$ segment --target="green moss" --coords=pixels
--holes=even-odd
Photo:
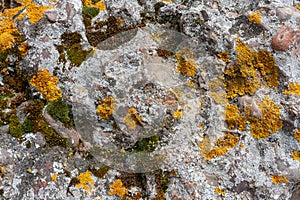
[[[110,168],[111,167],[105,166],[102,167],[98,169],[93,168],[89,169],[92,173],[93,175],[99,178],[103,178],[106,173],[107,173]]]
[[[86,51],[82,49],[82,45],[78,43],[74,43],[69,49],[67,49],[68,60],[69,58],[70,62],[76,66],[78,66],[85,60],[87,56],[91,51],[92,50],[88,50]]]
[[[22,130],[24,133],[28,133],[33,132],[33,124],[32,120],[26,118],[23,124],[22,125]]]
[[[82,11],[83,14],[87,15],[92,18],[93,18],[99,14],[99,9],[95,8],[96,7],[91,7],[83,6]]]
[[[23,124],[24,130],[32,130],[32,132],[41,132],[44,137],[47,143],[51,146],[61,146],[65,148],[69,148],[68,139],[61,136],[44,121],[42,114],[42,109],[44,108],[45,104],[43,101],[39,100],[35,100],[33,101],[29,101],[27,106],[25,107],[24,112],[26,113],[27,117],[28,118],[24,121],[28,120],[24,126]],[[31,123],[32,121],[32,125],[31,127]]]
[[[20,123],[18,118],[16,114],[14,114],[10,116],[9,131],[10,134],[14,137],[19,138],[23,135],[22,132],[22,125]]]
[[[57,45],[56,48],[60,54],[58,61],[64,64],[65,65],[67,60],[66,57],[70,60],[71,64],[71,68],[73,66],[78,66],[85,60],[87,56],[91,51],[92,50],[86,50],[88,51],[83,50],[82,47],[81,43],[82,37],[79,33],[75,32],[71,33],[66,33],[62,34],[61,39],[62,41],[62,45]],[[65,70],[63,67],[63,71]]]
[[[74,44],[76,44],[81,42],[82,38],[81,34],[77,33],[79,32],[75,32],[69,33],[68,32],[61,35],[61,37],[62,43],[65,49],[71,48],[70,47]]]
[[[155,173],[155,179],[157,194],[154,200],[162,200],[166,199],[165,196],[165,194],[169,186],[170,182],[169,178],[170,174],[170,172],[159,170],[153,173]]]
[[[73,124],[72,120],[70,117],[70,111],[68,106],[62,99],[58,99],[60,100],[54,101],[49,103],[47,107],[47,112],[55,119],[60,121],[67,127],[71,127]]]
[[[132,150],[135,152],[153,152],[156,148],[159,142],[160,137],[156,135],[148,138],[144,138],[138,141],[137,141]]]

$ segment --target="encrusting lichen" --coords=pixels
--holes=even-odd
[[[110,191],[108,191],[108,194],[111,195],[117,195],[121,197],[122,200],[124,196],[128,193],[127,189],[123,186],[122,181],[119,179],[117,179],[114,183],[109,186],[110,187]]]
[[[82,188],[87,192],[93,189],[94,185],[94,181],[95,182],[91,175],[93,174],[89,171],[87,171],[84,173],[79,174],[78,179],[79,181],[80,182],[75,185],[78,188]]]
[[[228,61],[229,63],[229,53],[227,52],[222,52],[218,54],[218,57],[222,60],[227,63]]]
[[[261,24],[261,17],[259,13],[251,12],[251,13],[248,17],[249,21],[254,22],[258,24]]]
[[[177,66],[176,72],[179,72],[184,76],[194,77],[195,75],[197,66],[195,60],[189,57],[187,61],[183,56],[178,53],[175,55],[178,63],[178,68]]]
[[[101,100],[100,103],[97,108],[97,112],[103,119],[108,120],[110,116],[114,113],[117,107],[117,105],[116,98],[112,96],[108,96],[104,98],[106,99]]]
[[[181,119],[182,117],[182,112],[180,110],[176,110],[173,115],[174,115],[174,119]]]
[[[280,176],[281,175],[273,175],[272,177],[271,175],[272,182],[275,184],[284,183],[288,183],[288,181],[284,175]]]
[[[91,7],[93,7],[99,9],[99,11],[103,11],[107,8],[106,7],[104,0],[96,1],[95,4],[93,0],[83,0],[83,2],[84,6]]]
[[[237,106],[231,104],[227,104],[229,105],[226,105],[224,113],[225,117],[225,119],[227,123],[229,129],[232,130],[236,128],[237,128],[242,131],[245,130],[246,130],[246,123],[245,118],[239,111]]]
[[[242,96],[246,94],[253,95],[256,90],[263,85],[269,87],[278,87],[278,68],[275,64],[275,60],[271,54],[265,50],[253,51],[238,38],[237,37],[237,42],[236,51],[238,52],[237,59],[235,64],[228,67],[224,72],[225,77],[224,82],[227,94],[227,98],[231,99],[239,95]]]
[[[251,115],[250,110],[250,105],[246,106],[245,115],[241,114],[237,106],[230,104],[226,106],[224,111],[225,119],[230,130],[237,128],[242,131],[246,129],[246,122],[251,125],[250,130],[251,134],[254,138],[259,139],[265,138],[281,129],[283,125],[280,119],[280,107],[275,104],[271,99],[265,98],[259,106],[259,108],[262,113],[260,117],[255,117]]]
[[[207,136],[205,136],[203,140],[198,146],[201,148],[200,153],[206,160],[209,160],[213,158],[218,156],[225,155],[227,152],[228,151],[237,145],[239,141],[239,137],[235,136],[234,135],[230,133],[226,133],[224,137],[222,138],[218,138],[218,140],[214,143],[214,147],[215,148],[211,149],[210,144],[210,138]]]
[[[39,90],[43,95],[49,102],[57,100],[61,98],[62,98],[62,94],[61,89],[56,87],[58,83],[58,78],[54,76],[51,75],[47,69],[43,69],[38,71],[37,75],[35,75],[31,78],[30,83],[33,86],[38,88]]]
[[[250,116],[249,106],[247,106],[246,111],[246,120],[250,122],[251,126],[250,130],[251,134],[254,138],[259,139],[265,138],[281,129],[283,125],[282,121],[280,119],[280,107],[276,105],[273,101],[267,98],[263,100],[263,101],[259,106],[262,112],[262,116],[259,118],[255,118],[257,117]]]
[[[33,24],[39,21],[42,17],[44,13],[44,11],[49,9],[53,7],[51,6],[43,6],[37,5],[30,0],[18,0],[17,2],[21,4],[21,6],[18,6],[14,8],[6,9],[2,12],[0,14],[0,49],[2,50],[6,50],[11,48],[13,44],[21,38],[19,33],[17,29],[14,24],[17,20],[19,20],[23,18],[27,15],[31,24],[32,23]]]
[[[128,111],[129,115],[128,113],[123,119],[123,121],[129,130],[133,130],[137,128],[136,127],[137,124],[142,125],[142,117],[137,114],[136,109],[132,107],[133,108],[129,108]]]
[[[292,156],[294,160],[296,160],[300,162],[300,151],[292,151],[294,152],[290,155]]]
[[[216,102],[216,103],[220,104],[224,104],[228,101],[226,97],[227,97],[226,90],[225,92],[224,78],[223,76],[219,76],[208,82],[208,84],[210,95]]]
[[[294,136],[299,143],[300,141],[300,128],[294,131]]]
[[[283,94],[293,95],[298,96],[300,96],[300,84],[297,82],[293,83],[289,83],[289,88],[291,89],[283,91]]]
[[[216,187],[215,190],[216,193],[220,195],[225,195],[226,193],[226,191],[225,190],[218,187]]]

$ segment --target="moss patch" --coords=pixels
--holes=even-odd
[[[28,121],[26,127],[24,124],[23,126],[24,128],[32,130],[32,132],[41,132],[45,138],[46,142],[51,146],[61,146],[65,148],[69,148],[68,139],[61,136],[44,121],[42,114],[42,109],[44,108],[45,104],[43,101],[39,100],[35,100],[33,101],[29,101],[27,106],[25,107],[24,112],[25,112],[27,116],[26,120],[30,120],[31,122]],[[32,122],[32,126],[30,125]]]
[[[81,45],[82,37],[79,33],[75,32],[72,33],[65,33],[61,35],[62,45],[57,45],[56,47],[60,55],[58,59],[58,62],[66,63],[66,62],[68,58],[71,63],[71,68],[74,66],[78,66],[85,60],[87,56],[91,51],[91,49],[87,50],[83,50]],[[63,70],[65,70],[64,67]]]
[[[70,110],[67,104],[61,99],[54,101],[49,103],[47,107],[47,111],[54,119],[58,120],[63,123],[66,127],[70,127],[73,126],[73,122],[71,116]]]
[[[99,14],[99,9],[95,8],[96,7],[91,7],[83,6],[82,11],[82,13],[90,17],[91,18],[93,18]]]
[[[14,114],[10,116],[9,132],[13,137],[20,138],[23,134],[22,130],[22,126],[19,121],[18,116],[17,118],[16,114]]]

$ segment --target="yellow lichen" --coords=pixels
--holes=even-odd
[[[53,6],[43,6],[37,5],[34,3],[30,3],[27,7],[26,5],[26,10],[28,17],[30,21],[30,23],[34,24],[35,23],[39,21],[40,21],[40,20],[43,16],[44,12],[49,9],[53,8]]]
[[[5,15],[5,13],[8,14],[7,10],[6,12],[0,14],[0,49],[4,51],[11,48],[13,43],[15,43],[16,39],[16,35],[19,33],[17,29],[14,25],[11,18],[7,16],[9,16],[10,15]]]
[[[251,134],[254,138],[259,139],[265,138],[281,129],[283,125],[281,120],[280,119],[280,107],[276,105],[273,101],[267,98],[263,100],[263,101],[259,106],[262,112],[262,115],[258,118],[251,116],[249,111],[249,107],[247,107],[246,114],[247,112],[246,120],[250,122],[251,126],[250,130]]]
[[[131,107],[133,108],[128,109],[128,113],[123,119],[123,121],[129,130],[133,130],[136,129],[136,125],[138,124],[142,125],[142,117],[138,115],[135,109],[135,108]]]
[[[242,96],[246,94],[253,95],[256,90],[263,85],[269,87],[278,87],[278,69],[275,65],[275,60],[272,55],[268,52],[263,50],[257,51],[252,51],[247,45],[243,44],[241,40],[237,37],[237,42],[236,51],[238,52],[237,59],[235,64],[230,66],[225,69],[224,74],[225,77],[224,82],[227,94],[227,98],[233,98],[239,95]]]
[[[294,152],[290,155],[292,156],[294,160],[296,160],[300,162],[300,151],[292,151]]]
[[[124,187],[121,180],[119,179],[117,179],[114,183],[109,186],[110,187],[110,191],[108,191],[108,194],[111,195],[116,195],[120,196],[121,199],[123,199],[123,198],[127,193],[128,195],[128,190]]]
[[[272,177],[271,175],[272,182],[275,184],[284,183],[288,183],[288,181],[284,175],[280,176],[281,175],[273,175]]]
[[[51,75],[47,69],[43,69],[45,70],[39,70],[38,73],[31,78],[30,83],[33,86],[38,88],[38,89],[49,102],[57,100],[61,98],[62,96],[62,94],[61,89],[56,87],[58,83],[58,78],[54,76],[51,76]]]
[[[216,103],[220,104],[224,104],[228,101],[226,97],[228,97],[227,96],[226,92],[224,88],[225,88],[224,81],[224,77],[220,76],[217,77],[212,80],[213,81],[208,82],[209,92],[210,90],[210,95],[216,102]]]
[[[300,9],[300,4],[295,4],[294,7],[298,9],[299,11]]]
[[[300,141],[300,128],[294,131],[294,136],[299,143]]]
[[[93,174],[89,171],[87,171],[84,173],[79,174],[78,179],[79,181],[80,182],[75,185],[78,188],[82,188],[87,192],[93,189],[94,185],[94,181],[95,182],[91,175]]]
[[[26,55],[28,53],[27,46],[26,42],[22,42],[20,47],[19,48],[20,52],[24,55]]]
[[[97,112],[103,119],[108,120],[110,116],[114,113],[117,107],[117,105],[116,98],[112,96],[107,96],[106,98],[100,101],[100,103],[97,108]]]
[[[41,19],[45,10],[46,10],[53,7],[51,6],[39,6],[33,3],[32,4],[32,0],[18,0],[17,2],[21,4],[22,5],[14,8],[6,9],[1,13],[0,14],[0,49],[3,50],[10,49],[12,46],[16,41],[19,34],[18,30],[17,29],[14,24],[15,21],[24,18],[27,14],[31,23],[35,23]]]
[[[178,66],[176,70],[176,72],[179,72],[184,76],[194,77],[196,72],[197,66],[195,60],[191,58],[188,58],[187,60],[180,54],[178,53],[175,55],[177,60]]]
[[[83,4],[88,7],[93,7],[99,9],[99,11],[103,11],[107,8],[106,7],[104,0],[99,1],[95,3],[94,4],[92,0],[83,0]]]
[[[192,80],[188,80],[190,81],[186,81],[188,82],[186,83],[188,86],[193,88],[194,86],[195,88],[195,84]]]
[[[289,83],[289,88],[291,89],[283,91],[283,94],[287,94],[291,95],[300,96],[300,84],[297,82],[293,83]]]
[[[259,13],[251,12],[251,13],[248,17],[249,21],[254,22],[258,24],[261,24],[261,17]]]
[[[229,53],[227,52],[222,52],[218,54],[218,57],[225,62],[229,62]]]
[[[230,133],[226,133],[224,137],[222,138],[218,138],[218,140],[214,143],[214,147],[212,150],[210,146],[210,141],[209,137],[205,136],[203,140],[198,146],[201,148],[200,153],[205,159],[209,160],[213,158],[219,156],[224,155],[228,152],[227,151],[231,149],[237,145],[239,141],[239,137],[235,136],[234,135]]]
[[[231,104],[227,104],[229,105],[226,105],[224,113],[225,117],[225,122],[226,120],[229,129],[232,130],[236,128],[237,128],[242,131],[246,129],[246,125],[245,118],[239,111],[237,106]]]
[[[168,3],[173,3],[175,1],[173,0],[162,0],[163,2]]]
[[[182,117],[182,112],[180,110],[176,110],[173,115],[174,117],[174,119],[181,119]]]
[[[51,180],[54,182],[58,181],[57,180],[58,174],[56,173],[52,175]]]
[[[223,195],[227,194],[226,193],[226,191],[225,190],[218,187],[216,187],[215,190],[216,194]]]

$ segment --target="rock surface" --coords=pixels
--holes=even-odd
[[[20,34],[8,48],[1,43],[0,60],[0,199],[201,199],[300,199],[300,33],[300,1],[273,1],[203,0],[199,1],[167,0],[96,1],[64,0],[57,1],[35,0],[31,1],[1,2],[2,17],[9,17]],[[9,30],[0,20],[0,38],[11,39]],[[47,70],[38,85],[33,87],[33,78],[43,69]],[[51,102],[45,96],[55,90],[58,101]],[[4,11],[24,7],[11,16]],[[49,6],[46,10],[30,11],[32,5],[42,8]],[[42,14],[37,23],[31,21]],[[55,78],[59,79],[54,89]]]

